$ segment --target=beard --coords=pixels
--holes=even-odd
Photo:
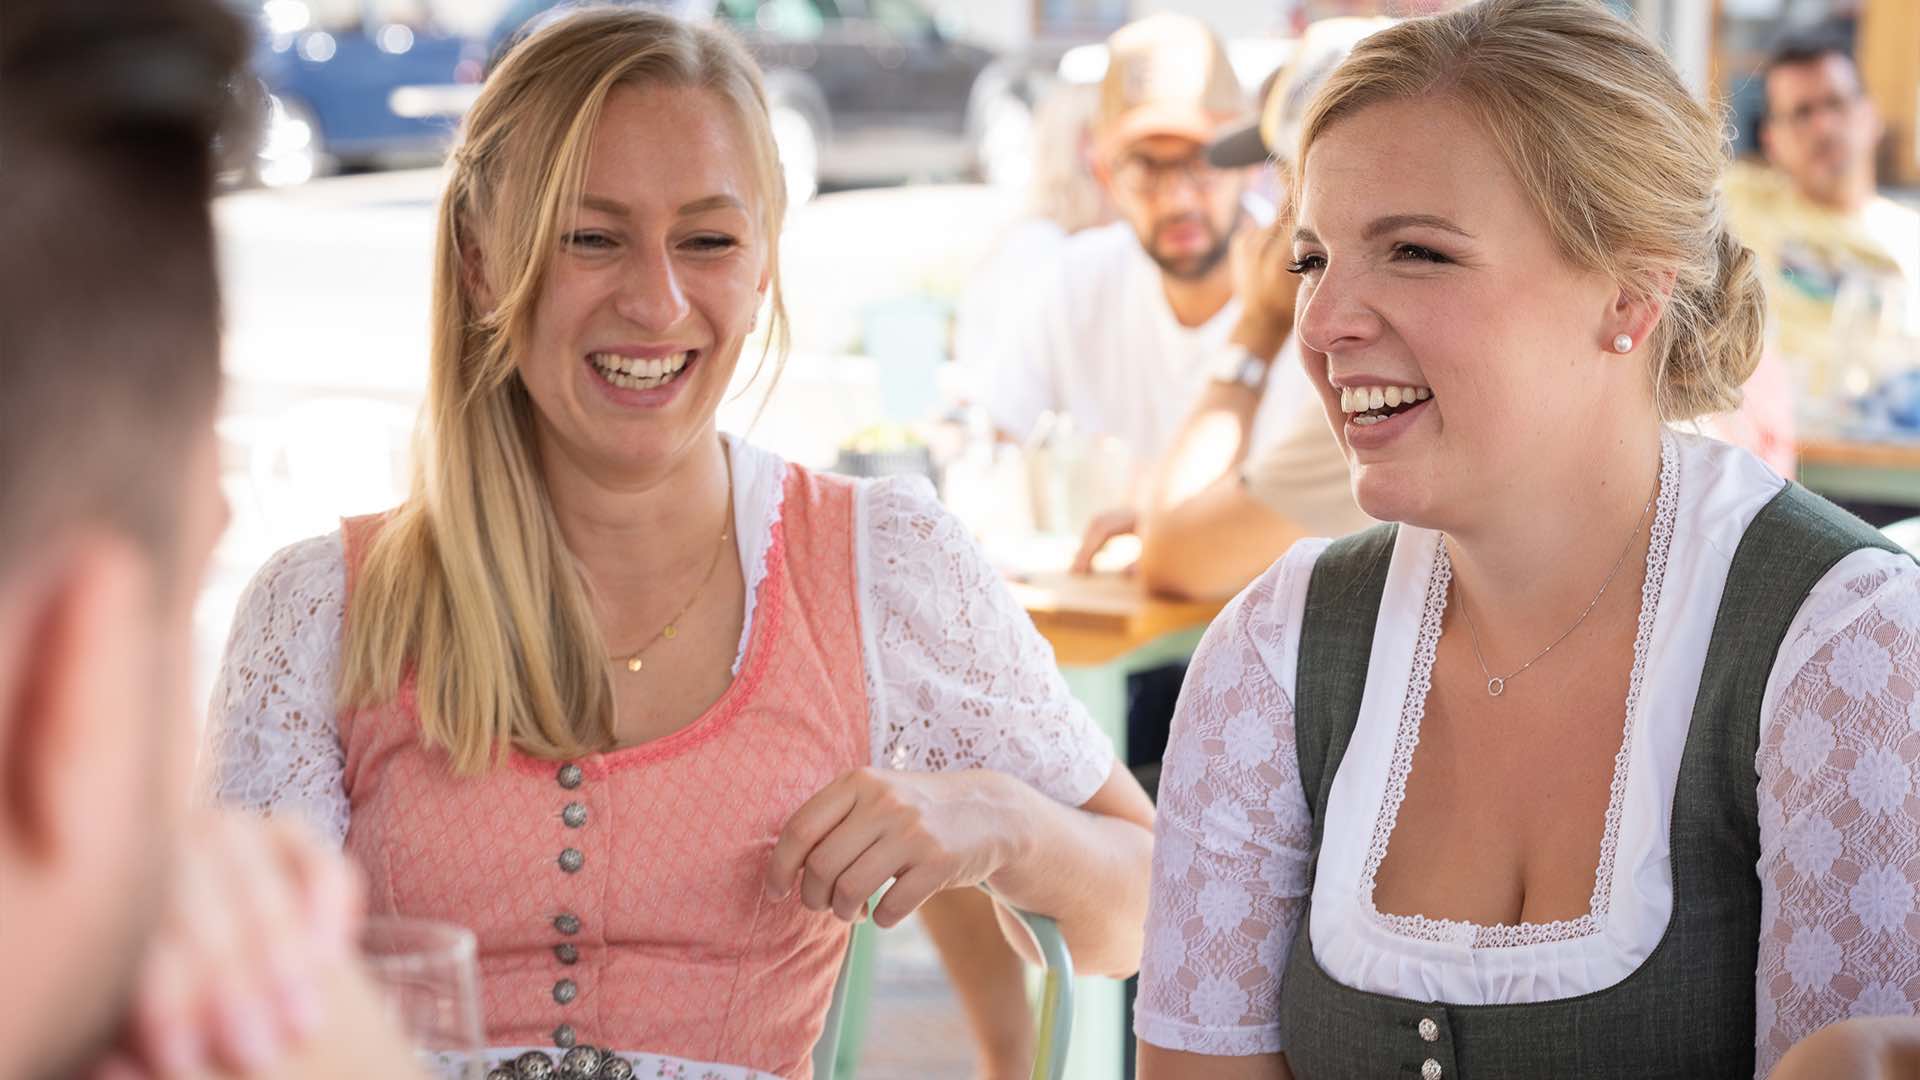
[[[1239,216],[1224,230],[1217,229],[1200,214],[1188,214],[1159,221],[1155,224],[1144,249],[1166,275],[1179,281],[1195,281],[1203,279],[1213,272],[1228,256],[1232,239],[1238,224]],[[1175,225],[1197,224],[1206,230],[1212,241],[1206,249],[1195,254],[1167,255],[1161,250],[1160,237],[1163,231]]]

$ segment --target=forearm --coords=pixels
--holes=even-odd
[[[1141,1041],[1138,1045],[1138,1080],[1292,1080],[1292,1074],[1283,1053],[1233,1057],[1214,1056],[1169,1050]]]
[[[1017,823],[1008,836],[1010,852],[986,882],[1007,906],[1055,918],[1079,972],[1120,977],[1132,974],[1139,965],[1150,871],[1152,840],[1150,808],[1129,775],[1116,764],[1116,770],[1141,806],[1127,817],[1059,804],[1013,777],[982,772],[1009,821]],[[1112,778],[1088,806],[1092,807],[1123,781]]]
[[[1169,450],[1152,472],[1141,513],[1143,526],[1236,470],[1249,453],[1252,431],[1265,389],[1230,382],[1210,381],[1176,434]],[[1271,364],[1291,331],[1291,318],[1281,319],[1244,317],[1230,339],[1234,347]]]
[[[1223,478],[1203,492],[1171,508],[1141,527],[1140,575],[1151,592],[1183,599],[1212,599],[1232,596],[1267,568],[1307,532],[1298,523],[1272,510],[1253,496],[1237,474]]]
[[[1232,475],[1249,453],[1253,426],[1261,399],[1260,392],[1239,384],[1211,381],[1175,436],[1170,448],[1152,471],[1140,510],[1142,529],[1149,529],[1188,500],[1222,478]]]

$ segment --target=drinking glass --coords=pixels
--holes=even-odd
[[[484,1043],[478,989],[477,945],[473,932],[451,923],[397,916],[371,916],[361,934],[361,956],[384,999],[388,1017],[407,1036],[424,1071],[430,1076],[478,1080],[484,1075]]]

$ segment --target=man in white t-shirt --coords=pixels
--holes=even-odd
[[[1248,170],[1217,168],[1206,159],[1207,144],[1245,112],[1245,98],[1218,37],[1196,18],[1162,13],[1130,24],[1113,35],[1094,128],[1095,169],[1122,221],[1078,233],[1065,242],[1055,270],[1042,278],[988,380],[984,403],[997,429],[1008,438],[1025,442],[1046,414],[1065,414],[1081,437],[1114,437],[1125,446],[1138,473],[1148,472],[1167,448],[1210,379],[1239,366],[1246,347],[1235,340],[1242,318],[1228,256],[1234,237],[1251,223],[1244,207]],[[1294,365],[1274,366],[1260,425],[1307,396],[1307,382]],[[1113,517],[1095,528],[1112,532]]]
[[[1250,230],[1233,252],[1237,295],[1245,310],[1233,339],[1244,349],[1245,374],[1216,378],[1193,404],[1170,448],[1160,458],[1139,499],[1140,575],[1155,592],[1185,597],[1226,597],[1239,591],[1303,536],[1340,536],[1372,525],[1353,499],[1346,461],[1316,394],[1275,394],[1282,372],[1304,376],[1297,344],[1291,333],[1298,278],[1289,271],[1291,239],[1285,228]],[[1356,43],[1395,20],[1357,17],[1322,20],[1313,24],[1265,94],[1256,120],[1214,142],[1208,156],[1218,168],[1239,168],[1270,160],[1283,166],[1278,183],[1283,189],[1308,102]],[[1288,411],[1277,418],[1267,415],[1278,396],[1286,399]],[[1263,393],[1263,361],[1273,365]]]

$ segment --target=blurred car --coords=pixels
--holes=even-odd
[[[772,123],[794,203],[810,198],[822,182],[855,183],[969,175],[995,180],[997,171],[1023,161],[1032,120],[1023,68],[978,45],[952,39],[916,0],[628,0],[671,11],[684,18],[717,20],[737,32],[764,68]],[[509,8],[490,37],[488,54],[496,60],[515,40],[562,16],[576,4],[542,0],[521,0]]]
[[[230,5],[256,27],[251,67],[265,90],[264,123],[249,180],[271,186],[294,184],[343,168],[439,160],[449,145],[459,119],[478,92],[485,68],[485,41],[440,30],[422,5],[384,0],[229,0]]]

